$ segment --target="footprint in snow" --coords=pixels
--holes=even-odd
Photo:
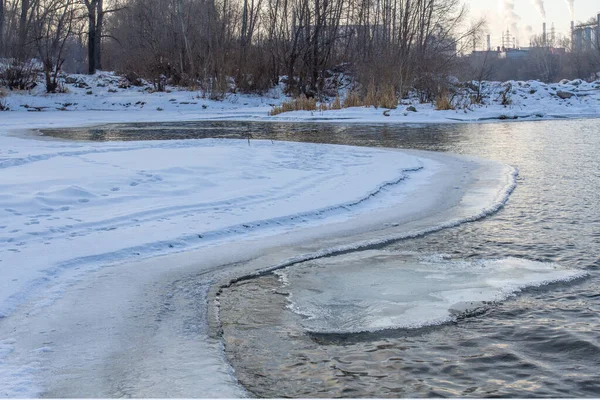
[[[78,202],[81,203],[88,203],[91,201],[88,199],[79,199]]]
[[[9,212],[16,216],[21,216],[22,214],[13,209],[5,209],[5,211]]]
[[[139,185],[139,182],[133,182],[129,184],[131,185],[129,186],[134,187]]]
[[[112,188],[111,189],[112,192],[117,192],[121,190],[119,187],[114,187]]]

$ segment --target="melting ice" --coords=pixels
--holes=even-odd
[[[466,312],[477,310],[491,302],[503,300],[525,288],[574,279],[586,275],[582,271],[566,268],[556,264],[537,262],[513,258],[494,260],[459,261],[447,259],[443,256],[427,256],[415,254],[379,251],[367,251],[312,261],[278,272],[289,292],[290,309],[304,317],[303,324],[305,329],[315,332],[345,333],[373,331],[400,328],[415,328],[447,322]]]

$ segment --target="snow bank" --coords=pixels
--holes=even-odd
[[[437,111],[432,104],[420,104],[415,93],[402,101],[397,109],[382,114],[384,110],[361,107],[321,112],[289,112],[272,117],[268,115],[272,107],[286,99],[280,86],[263,95],[226,94],[224,101],[209,100],[203,93],[169,86],[168,92],[153,92],[150,85],[139,87],[122,85],[122,79],[111,72],[100,72],[93,76],[81,75],[71,75],[65,86],[67,93],[59,94],[44,94],[43,84],[28,92],[9,92],[4,102],[13,111],[23,111],[29,114],[43,114],[42,119],[72,119],[71,112],[86,112],[91,118],[108,122],[163,120],[211,120],[218,119],[235,120],[324,121],[407,123],[448,123],[559,118],[598,117],[600,113],[600,81],[590,82],[578,80],[547,84],[537,81],[482,82],[481,90],[482,104],[471,105],[470,97],[475,94],[476,82],[468,83],[458,88],[459,94],[454,100],[457,110]],[[0,113],[0,121],[11,122],[13,112]],[[59,116],[48,116],[58,112]]]

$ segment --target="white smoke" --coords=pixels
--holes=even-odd
[[[518,38],[519,36],[519,22],[521,21],[521,17],[515,12],[515,0],[500,0],[500,6],[501,12],[504,18],[505,25],[509,27],[513,35]]]
[[[575,0],[566,0],[566,1],[569,6],[570,13],[571,17],[571,21],[574,21],[575,17]]]
[[[543,19],[546,20],[546,13],[545,9],[544,2],[543,0],[532,0],[533,4],[535,5]],[[575,0],[570,0],[572,1],[574,1]]]

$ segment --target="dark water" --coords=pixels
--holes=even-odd
[[[578,281],[530,289],[479,314],[442,326],[413,330],[387,331],[379,334],[313,335],[302,331],[299,316],[287,310],[286,292],[279,279],[273,275],[241,283],[227,290],[221,298],[221,316],[227,353],[242,383],[256,396],[283,397],[600,397],[600,120],[573,120],[498,124],[433,126],[368,126],[321,124],[205,123],[122,126],[75,132],[79,139],[104,140],[161,139],[211,137],[243,137],[248,133],[257,138],[420,149],[466,154],[501,161],[519,168],[518,186],[507,205],[496,214],[483,220],[415,239],[400,241],[381,250],[447,254],[456,259],[490,259],[512,257],[559,264],[589,271],[589,277]],[[65,138],[64,132],[46,132]]]

